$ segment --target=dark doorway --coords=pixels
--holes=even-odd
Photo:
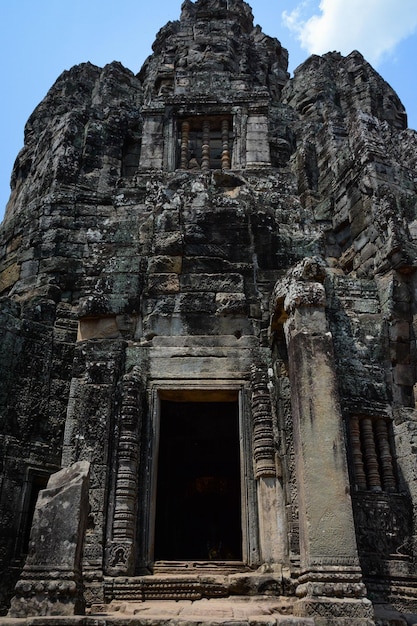
[[[46,489],[49,478],[49,475],[33,473],[31,476],[29,498],[28,497],[27,508],[24,520],[22,548],[22,554],[27,554],[29,546],[30,536],[32,524],[38,497],[41,490]]]
[[[155,533],[155,561],[202,560],[242,560],[241,502],[238,402],[180,402],[161,400],[161,409]]]

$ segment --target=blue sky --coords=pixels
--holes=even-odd
[[[0,102],[0,220],[3,215],[10,191],[9,182],[14,160],[23,144],[23,131],[26,120],[62,71],[87,60],[100,67],[116,59],[136,73],[148,55],[157,32],[168,20],[179,19],[181,0],[162,0],[155,2],[140,0],[0,0],[0,51],[1,55],[0,76],[2,95]],[[312,53],[323,53],[330,50],[337,50],[345,54],[357,48],[396,90],[408,112],[410,128],[417,129],[417,0],[251,0],[255,20],[267,34],[278,38],[289,51],[291,72]]]

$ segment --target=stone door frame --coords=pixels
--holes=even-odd
[[[252,431],[249,385],[246,381],[214,380],[203,380],[193,381],[185,380],[165,381],[161,380],[152,382],[149,392],[149,450],[147,454],[145,474],[149,477],[149,487],[142,501],[144,505],[143,546],[150,571],[154,570],[153,552],[156,512],[156,497],[160,418],[161,412],[161,400],[176,397],[183,397],[185,401],[198,397],[207,398],[207,402],[233,398],[238,402],[241,489],[242,545],[242,562],[236,563],[237,569],[257,566],[260,560],[258,519],[256,487],[253,468]],[[190,563],[172,562],[172,570],[181,570],[186,567],[189,574]],[[216,569],[230,569],[231,563],[223,562],[209,562]]]

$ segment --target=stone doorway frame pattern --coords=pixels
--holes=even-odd
[[[156,566],[156,571],[172,572],[185,571],[189,573],[205,570],[209,567],[216,571],[244,570],[248,567],[259,566],[260,558],[256,485],[253,467],[252,432],[250,389],[246,381],[233,382],[225,381],[180,381],[153,381],[149,394],[149,417],[148,450],[144,475],[151,478],[142,500],[144,506],[142,527],[140,531],[141,536],[138,543],[142,546],[144,562],[138,562],[139,570],[155,571],[153,556],[156,510],[157,468],[158,464],[159,432],[161,409],[161,400],[196,401],[197,397],[204,402],[229,401],[238,403],[240,461],[242,539],[242,562],[213,561],[201,562],[177,561],[170,563],[164,562],[163,568]]]

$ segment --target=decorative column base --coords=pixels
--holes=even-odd
[[[39,571],[29,568],[23,572],[15,588],[15,595],[12,600],[9,616],[14,617],[47,616],[55,615],[64,616],[83,615],[85,608],[83,594],[82,578],[72,571],[58,568],[48,572],[43,569]]]
[[[107,545],[106,552],[106,574],[109,576],[129,576],[133,575],[135,560],[135,551],[133,542],[127,541],[112,541]]]
[[[372,603],[366,597],[366,588],[362,581],[361,569],[347,568],[340,566],[333,566],[324,568],[318,568],[305,572],[300,576],[296,594],[299,598],[296,602],[294,608],[294,614],[299,617],[313,617],[315,621],[315,626],[374,626],[374,613]]]

